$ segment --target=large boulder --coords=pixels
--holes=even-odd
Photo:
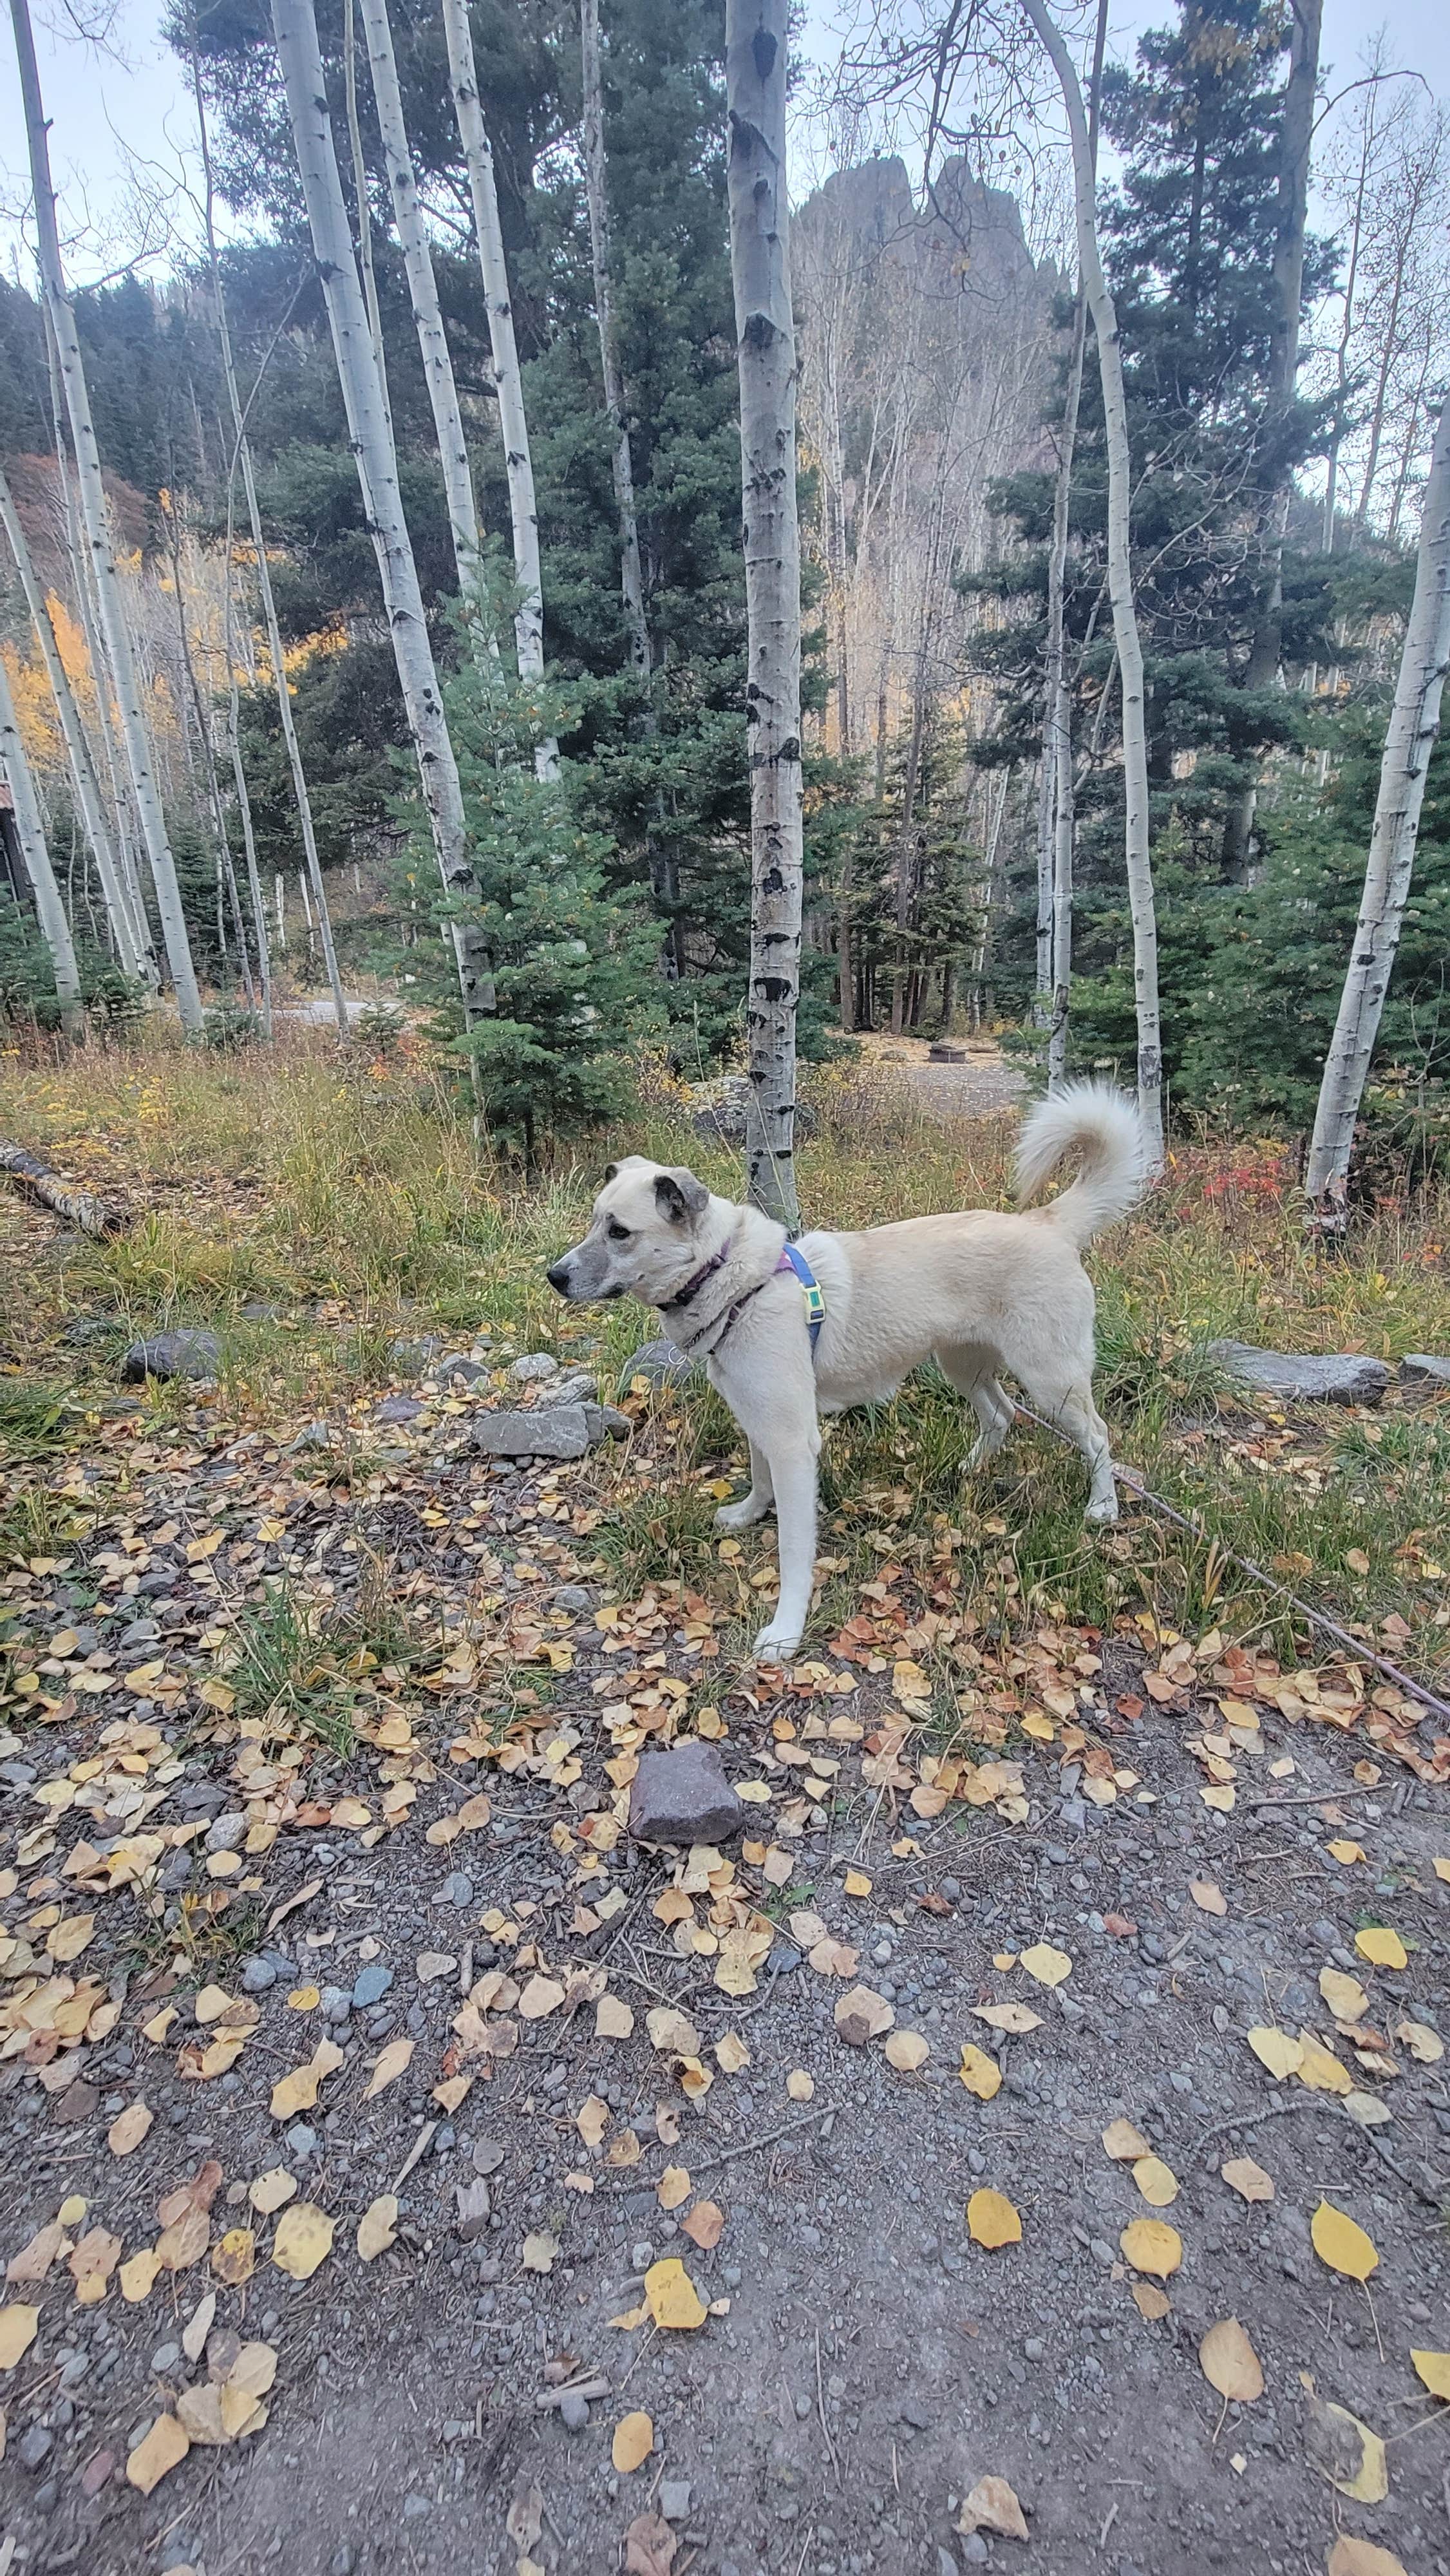
[[[1398,1374],[1402,1385],[1427,1393],[1450,1387],[1450,1356],[1440,1356],[1422,1353],[1405,1355],[1400,1362]]]
[[[1207,1355],[1235,1382],[1279,1399],[1350,1405],[1378,1405],[1391,1378],[1385,1362],[1360,1354],[1294,1355],[1259,1348],[1229,1339],[1210,1341]]]
[[[525,1409],[502,1408],[477,1412],[472,1425],[472,1445],[484,1454],[504,1458],[531,1458],[564,1461],[576,1460],[608,1437],[624,1436],[631,1428],[628,1417],[611,1407],[578,1402]]]
[[[183,1328],[137,1341],[126,1350],[120,1364],[120,1373],[127,1382],[141,1382],[148,1378],[164,1379],[181,1378],[198,1381],[215,1379],[221,1360],[221,1343],[215,1334],[202,1328]]]
[[[748,1810],[727,1780],[717,1748],[694,1738],[673,1748],[643,1752],[630,1792],[629,1831],[636,1840],[677,1845],[719,1844],[744,1828]]]

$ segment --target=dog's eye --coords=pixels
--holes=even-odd
[[[608,1235],[610,1240],[617,1242],[627,1242],[630,1238],[631,1230],[612,1219],[608,1227]]]

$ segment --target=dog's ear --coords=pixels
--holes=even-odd
[[[602,1186],[608,1185],[617,1175],[619,1168],[618,1162],[611,1162],[604,1173]]]
[[[655,1195],[660,1212],[673,1224],[696,1220],[708,1205],[709,1194],[704,1184],[686,1168],[676,1167],[657,1175],[655,1182]]]

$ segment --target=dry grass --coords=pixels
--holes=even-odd
[[[561,1155],[537,1186],[476,1154],[451,1078],[416,1048],[369,1063],[317,1032],[296,1032],[269,1054],[202,1055],[156,1034],[66,1060],[0,1060],[0,1128],[140,1213],[131,1230],[103,1246],[66,1239],[7,1193],[0,1203],[9,1375],[0,1380],[0,1434],[21,1464],[22,1508],[37,1511],[37,1458],[85,1443],[84,1406],[109,1385],[120,1338],[177,1320],[218,1322],[230,1337],[221,1404],[239,1424],[325,1409],[385,1380],[392,1334],[432,1325],[463,1336],[486,1324],[519,1347],[563,1348],[582,1335],[620,1364],[651,1322],[629,1307],[571,1319],[545,1286],[543,1265],[576,1228],[606,1158],[630,1147],[692,1164],[718,1189],[738,1186],[737,1158],[692,1134],[678,1090],[654,1078],[630,1131]],[[1099,1619],[1132,1600],[1184,1621],[1237,1601],[1239,1626],[1273,1608],[1225,1563],[1224,1546],[1275,1564],[1297,1587],[1371,1616],[1404,1618],[1422,1664],[1439,1660],[1448,1634],[1439,1559],[1450,1555],[1450,1435],[1446,1407],[1365,1424],[1327,1415],[1290,1438],[1247,1439],[1202,1353],[1219,1333],[1305,1350],[1364,1349],[1394,1362],[1409,1349],[1450,1349],[1450,1206],[1442,1199],[1385,1205],[1338,1258],[1305,1241],[1290,1169],[1272,1142],[1225,1146],[1207,1138],[1178,1147],[1153,1201],[1097,1251],[1102,1393],[1119,1453],[1205,1522],[1202,1544],[1136,1519],[1106,1545],[1084,1534],[1080,1466],[1043,1434],[1019,1431],[984,1489],[963,1488],[961,1408],[928,1373],[882,1414],[851,1416],[831,1432],[826,1470],[843,1599],[871,1549],[951,1524],[977,1536],[991,1580]],[[847,1226],[1004,1198],[1012,1119],[945,1124],[923,1112],[902,1074],[880,1064],[812,1080],[815,1133],[799,1154],[800,1193],[811,1222]],[[614,1461],[610,1545],[623,1583],[714,1557],[707,1486],[735,1454],[732,1427],[711,1400],[651,1425],[629,1458]],[[78,1315],[112,1321],[114,1340],[75,1350],[65,1328]],[[184,1390],[150,1397],[157,1423],[185,1408]],[[275,1304],[275,1318],[238,1320],[254,1300]],[[1370,1557],[1369,1578],[1345,1570],[1351,1550]],[[740,1560],[747,1585],[768,1532]]]

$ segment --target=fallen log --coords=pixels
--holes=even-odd
[[[91,1237],[101,1238],[123,1229],[131,1222],[129,1215],[95,1196],[62,1180],[43,1159],[19,1145],[0,1139],[0,1172],[6,1173],[22,1190]]]

